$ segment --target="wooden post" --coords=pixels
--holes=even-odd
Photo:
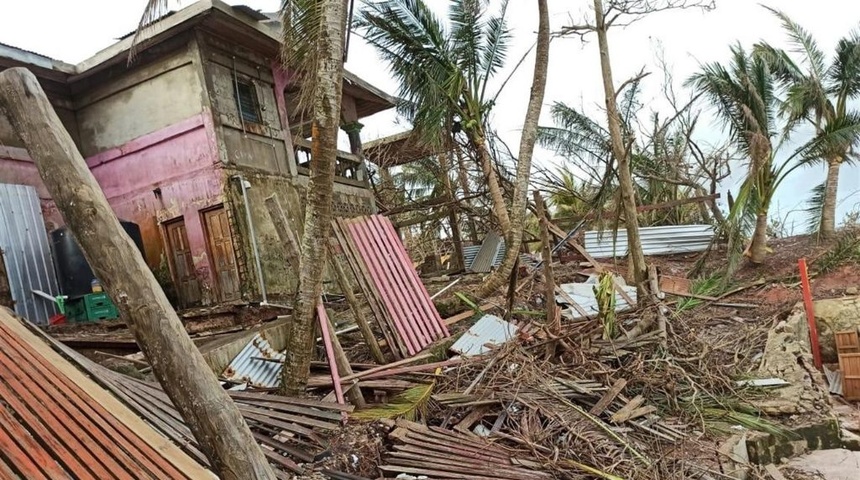
[[[336,258],[329,243],[329,253],[330,265],[334,272],[338,286],[344,295],[355,318],[357,324],[374,360],[380,364],[385,364],[386,361],[379,344],[364,314],[348,280],[345,272]]]
[[[323,336],[326,343],[326,349],[332,348],[327,354],[330,369],[337,375],[332,375],[333,382],[340,380],[341,376],[349,376],[353,375],[351,365],[336,335],[334,326],[327,314],[321,300],[318,307],[318,312],[320,323],[325,325],[326,331]],[[357,408],[365,408],[366,402],[360,389],[357,386],[350,389],[347,393],[350,402]],[[330,361],[334,359],[334,364]]]
[[[552,265],[552,255],[546,207],[539,192],[535,191],[533,194],[539,221],[542,255],[544,274],[545,295],[547,304],[547,323],[549,330],[552,335],[558,335],[560,332],[560,318],[555,298],[556,285]],[[553,345],[552,349],[554,352],[554,341],[547,345]]]
[[[806,261],[804,257],[798,260],[799,271],[801,279],[802,296],[807,317],[810,335],[810,343],[813,356],[814,365],[818,370],[822,370],[822,359],[820,351],[820,345],[815,317],[814,308]]]
[[[240,413],[198,351],[137,248],[121,227],[106,198],[33,74],[25,68],[12,68],[0,73],[0,110],[4,111],[35,162],[41,177],[63,218],[78,242],[88,262],[116,305],[152,367],[156,377],[196,438],[215,472],[223,479],[275,479],[274,474]]]
[[[275,194],[273,194],[264,200],[277,233],[284,247],[288,261],[297,271],[300,267],[301,252],[295,235],[289,224],[289,221]],[[317,309],[320,316],[320,323],[327,325],[326,331],[323,336],[327,337],[325,346],[327,350],[332,348],[332,354],[328,358],[336,360],[334,364],[330,364],[330,368],[338,370],[341,374],[348,375],[353,374],[351,366],[337,337],[333,326],[325,313],[321,300]],[[352,388],[348,393],[350,401],[359,409],[367,405],[359,388]],[[331,264],[336,264],[333,258],[329,258]]]
[[[287,255],[287,259],[291,266],[297,270],[300,268],[300,250],[297,238],[292,230],[289,226],[289,221],[277,198],[277,194],[273,194],[265,199],[265,203],[278,236],[283,244]]]

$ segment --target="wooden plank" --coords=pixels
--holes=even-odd
[[[11,461],[15,468],[24,475],[24,478],[37,480],[68,479],[72,478],[47,454],[45,449],[36,443],[31,436],[9,412],[4,405],[0,404],[0,450],[3,454],[0,458],[0,466],[6,466],[5,459]],[[15,479],[19,476],[12,473],[11,471],[1,478]],[[0,473],[5,473],[1,469]]]
[[[348,280],[347,275],[341,266],[329,241],[328,247],[329,251],[330,265],[334,271],[336,280],[339,288],[344,295],[351,310],[364,340],[370,350],[372,356],[377,363],[382,364],[386,361],[379,344],[364,314]]]
[[[774,464],[769,464],[765,466],[766,473],[774,480],[788,480],[779,470]]]
[[[268,402],[273,402],[329,410],[350,412],[354,410],[354,406],[350,405],[343,405],[331,402],[323,402],[313,399],[307,399],[288,397],[278,395],[251,393],[253,392],[231,391],[229,393],[232,398],[241,400],[245,399],[250,400],[264,400]]]
[[[630,419],[633,412],[645,403],[645,397],[638,395],[632,399],[625,405],[610,417],[610,421],[617,424],[622,423]]]
[[[333,231],[340,245],[358,283],[373,313],[389,347],[397,358],[403,358],[408,356],[408,351],[397,334],[392,320],[370,279],[367,269],[341,219],[336,219],[332,223]]]
[[[612,383],[614,384],[605,393],[589,412],[591,415],[596,416],[600,415],[606,409],[625,387],[627,383],[627,379],[621,378]]]

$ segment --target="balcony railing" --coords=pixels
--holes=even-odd
[[[367,187],[367,176],[364,164],[358,156],[348,152],[338,151],[336,159],[335,172],[335,181],[342,183],[363,187]],[[305,139],[294,139],[295,156],[297,164],[298,174],[309,175],[309,170],[311,155],[311,142]]]

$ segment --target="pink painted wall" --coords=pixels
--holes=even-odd
[[[99,153],[86,159],[87,163],[119,219],[136,222],[140,227],[148,264],[154,268],[159,266],[166,253],[160,222],[180,217],[184,218],[190,247],[205,303],[211,300],[206,293],[212,291],[212,278],[200,210],[223,203],[224,181],[210,112],[205,112],[158,131],[136,138],[119,147]],[[0,182],[33,185],[39,191],[46,220],[60,226],[62,221],[43,185],[34,164],[22,149],[0,148]],[[160,195],[153,193],[156,188],[160,189]]]

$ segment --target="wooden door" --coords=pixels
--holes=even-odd
[[[215,209],[204,212],[204,220],[209,245],[210,257],[210,262],[214,271],[214,275],[217,286],[217,290],[220,302],[240,299],[240,285],[232,236],[226,211],[222,206]]]
[[[173,268],[174,279],[181,308],[186,308],[200,303],[201,297],[200,283],[195,273],[192,255],[189,245],[184,221],[180,219],[165,225],[166,233],[168,241],[169,253]]]

